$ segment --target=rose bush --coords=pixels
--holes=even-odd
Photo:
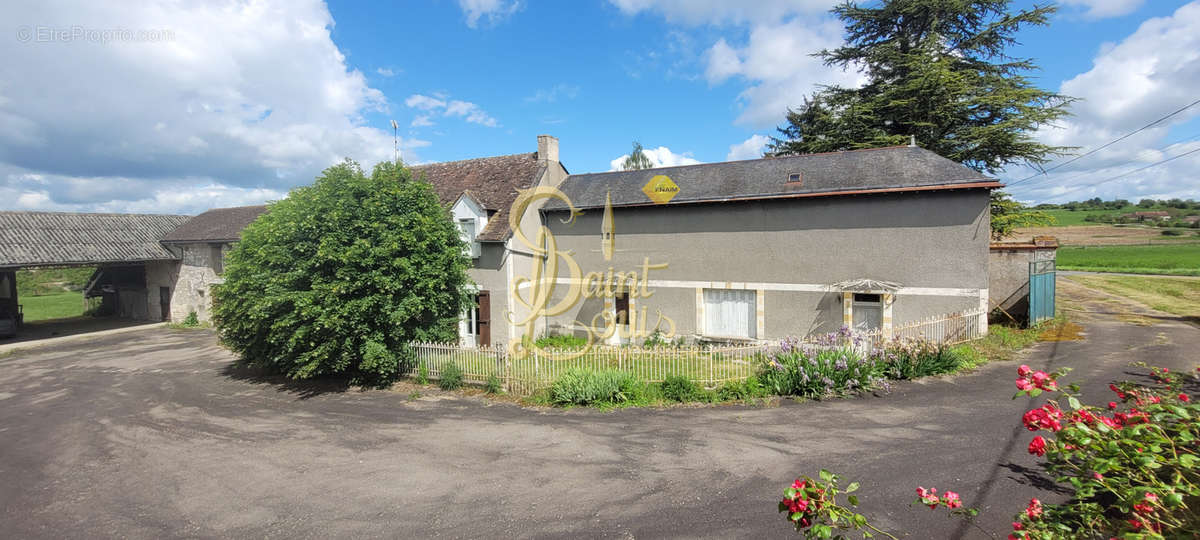
[[[1017,370],[1015,398],[1054,392],[1054,398],[1022,415],[1022,424],[1035,434],[1028,443],[1027,452],[1045,459],[1045,470],[1072,493],[1065,502],[1054,504],[1032,498],[1012,524],[1009,540],[1109,538],[1200,538],[1200,405],[1194,404],[1184,385],[1196,389],[1200,368],[1185,377],[1163,368],[1149,368],[1149,383],[1122,382],[1109,385],[1116,397],[1102,408],[1081,404],[1078,385],[1061,385],[1059,380],[1069,369],[1048,373],[1022,365]],[[830,538],[836,531],[853,530],[869,538],[873,532],[893,537],[869,524],[865,517],[835,502],[837,476],[822,470],[820,483],[806,477],[789,487],[779,508],[806,538]],[[963,508],[960,496],[951,490],[938,495],[937,489],[918,487],[916,504],[950,509],[952,515],[973,516],[976,510]],[[849,496],[850,505],[857,506],[857,497]],[[858,488],[856,482],[847,488],[847,494]]]
[[[796,479],[784,493],[784,497],[778,504],[779,511],[783,512],[798,532],[804,534],[806,538],[843,538],[841,531],[859,531],[864,538],[871,537],[873,532],[895,539],[895,537],[869,524],[864,516],[855,512],[852,508],[858,505],[858,497],[852,494],[859,488],[858,482],[852,482],[842,491],[838,489],[839,476],[821,469],[818,481],[808,477]],[[838,503],[838,494],[847,494],[848,507]]]
[[[1035,498],[1014,523],[1011,539],[1031,539],[1117,537],[1121,538],[1200,537],[1200,456],[1197,440],[1200,435],[1200,410],[1182,390],[1186,379],[1163,368],[1150,368],[1150,384],[1126,382],[1109,385],[1119,401],[1109,401],[1104,409],[1081,404],[1076,384],[1062,389],[1056,380],[1067,372],[1046,373],[1022,366],[1018,369],[1017,396],[1036,396],[1043,392],[1057,392],[1057,397],[1023,415],[1023,423],[1029,431],[1046,432],[1032,437],[1027,451],[1046,459],[1045,469],[1074,492],[1066,503],[1045,505]]]

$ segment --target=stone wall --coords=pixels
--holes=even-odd
[[[990,309],[1004,312],[1019,320],[1027,316],[1028,307],[1029,263],[1034,261],[1055,260],[1058,243],[1054,237],[1038,236],[1027,242],[995,242],[990,245],[988,268],[990,299]]]
[[[221,263],[232,245],[228,244],[195,243],[177,245],[172,247],[180,252],[181,257],[171,293],[171,321],[181,321],[194,311],[201,322],[210,321],[212,308],[212,286],[222,281],[217,272],[219,259]]]
[[[144,315],[145,320],[162,321],[161,288],[167,287],[171,294],[172,316],[170,320],[174,320],[174,297],[175,285],[179,271],[180,263],[176,261],[155,261],[146,263],[145,270],[146,287],[144,293],[145,297],[143,301],[146,307]]]

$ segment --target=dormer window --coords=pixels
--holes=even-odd
[[[480,252],[480,246],[476,239],[476,219],[472,218],[458,219],[458,226],[462,240],[468,245],[468,254],[473,258],[478,257]]]
[[[453,220],[459,230],[461,239],[467,244],[467,254],[474,259],[481,256],[481,246],[477,236],[487,227],[488,219],[488,211],[481,206],[469,193],[464,193],[455,204],[452,209]]]
[[[787,182],[789,184],[795,184],[797,185],[802,184],[802,173],[793,173],[789,175]]]

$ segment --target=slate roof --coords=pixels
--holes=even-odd
[[[239,241],[243,229],[268,210],[265,205],[211,209],[191,218],[164,236],[161,242],[168,243],[193,243],[198,242],[229,243]]]
[[[489,212],[488,224],[476,237],[481,241],[497,242],[506,240],[511,232],[508,223],[509,210],[520,189],[526,189],[536,185],[547,167],[547,162],[539,162],[535,152],[411,166],[414,176],[422,176],[432,184],[441,202],[447,206],[454,204],[463,193],[467,193]]]
[[[883,148],[659,168],[642,170],[569,175],[560,186],[578,208],[604,207],[606,193],[611,192],[612,206],[636,206],[654,204],[641,189],[656,175],[667,175],[679,188],[679,192],[668,204],[679,204],[897,191],[909,191],[958,187],[1002,187],[1000,183],[960,164],[918,147],[899,146]],[[545,204],[544,209],[565,209],[565,205],[556,199]],[[800,174],[799,182],[789,182],[792,174]]]
[[[159,242],[160,238],[187,220],[189,216],[171,215],[71,213],[48,212],[0,211],[0,267],[46,266],[95,264],[178,259]]]

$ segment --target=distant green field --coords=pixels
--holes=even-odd
[[[19,296],[19,302],[23,305],[24,317],[25,322],[33,322],[45,320],[82,316],[83,312],[83,298],[81,292],[65,292],[40,296]]]
[[[1084,221],[1089,216],[1118,216],[1135,212],[1156,211],[1171,211],[1173,215],[1179,216],[1198,213],[1194,210],[1184,211],[1163,207],[1145,208],[1130,205],[1117,209],[1078,210],[1054,209],[1041,210],[1055,219],[1055,223],[1047,226],[1099,225],[1104,223]]]
[[[1086,222],[1085,219],[1088,215],[1117,215],[1130,213],[1143,210],[1134,206],[1128,206],[1123,208],[1114,210],[1085,210],[1075,211],[1060,209],[1042,210],[1056,219],[1054,225],[1063,226],[1078,225],[1099,224],[1095,222]]]
[[[1147,274],[1200,275],[1200,244],[1191,243],[1176,245],[1144,245],[1077,247],[1062,247],[1057,251],[1057,267],[1064,270],[1074,270]]]

